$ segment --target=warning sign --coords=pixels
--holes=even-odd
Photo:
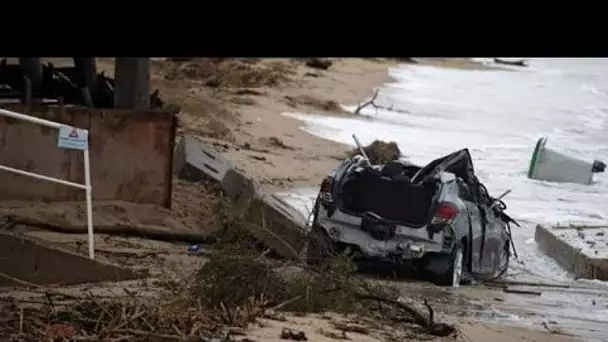
[[[58,146],[62,148],[84,150],[88,148],[88,131],[69,126],[63,126],[59,129]]]

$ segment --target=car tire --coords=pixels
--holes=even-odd
[[[317,226],[313,226],[308,238],[308,243],[306,256],[306,260],[307,264],[312,265],[318,265],[323,263],[332,258],[335,254],[335,245],[323,228]]]
[[[464,272],[465,260],[464,249],[461,243],[457,243],[454,247],[451,253],[446,256],[445,260],[449,263],[449,267],[445,273],[435,274],[434,278],[434,282],[436,285],[443,286],[457,287],[464,282],[463,276]]]

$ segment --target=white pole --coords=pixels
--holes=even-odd
[[[45,126],[54,128],[59,129],[64,125],[59,123],[43,119],[38,118],[23,114],[3,109],[0,109],[0,115],[1,115],[33,123]]]
[[[0,164],[0,170],[2,170],[17,174],[34,178],[44,180],[55,183],[86,190],[86,186],[81,184],[71,182],[55,178],[37,174],[17,169],[1,165]]]
[[[26,171],[17,169],[2,165],[0,165],[0,170],[6,171],[22,175],[52,182],[82,189],[85,189],[86,193],[87,219],[87,224],[89,248],[89,255],[90,259],[94,259],[94,238],[92,212],[92,190],[90,170],[90,163],[89,146],[84,151],[85,184],[84,185],[71,182]],[[60,130],[64,125],[59,123],[34,117],[27,115],[3,109],[0,109],[0,116],[4,116],[33,123],[49,127],[52,127]]]
[[[90,171],[90,163],[89,148],[87,147],[84,151],[85,185],[86,196],[87,218],[88,241],[89,249],[89,255],[90,259],[94,259],[94,235],[93,231],[92,208],[92,191]]]

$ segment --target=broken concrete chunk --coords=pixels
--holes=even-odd
[[[597,250],[589,250],[589,248],[598,248],[598,241],[589,240],[581,241],[566,238],[566,239],[559,238],[560,234],[572,237],[578,235],[582,239],[585,238],[580,236],[582,228],[596,229],[604,227],[575,227],[571,228],[561,227],[554,227],[537,225],[535,233],[535,240],[538,244],[540,249],[550,257],[554,259],[563,267],[571,272],[578,278],[595,279],[604,281],[608,280],[608,259],[598,255]],[[583,249],[581,242],[585,243],[587,248]]]
[[[262,242],[268,247],[284,258],[293,259],[298,258],[303,248],[306,241],[306,218],[301,212],[289,205],[256,182],[250,181],[249,185],[245,187],[236,205],[240,213],[246,217],[246,221],[250,224],[245,228],[258,240]]]
[[[135,271],[98,260],[92,260],[82,255],[51,245],[46,241],[25,236],[16,236],[9,233],[0,233],[0,273],[16,279],[39,285],[60,284],[68,285],[107,281],[120,281],[138,279],[138,275]],[[9,277],[0,277],[0,286],[23,286]]]
[[[237,200],[246,184],[246,179],[242,174],[235,170],[231,164],[224,158],[210,147],[192,136],[186,135],[178,142],[174,159],[174,173],[181,179],[192,182],[209,181],[218,183],[225,192],[228,198],[233,201]]]

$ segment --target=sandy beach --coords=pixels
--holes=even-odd
[[[389,68],[397,66],[399,61],[392,59],[334,59],[328,70],[319,70],[305,66],[305,61],[292,59],[246,60],[216,63],[197,59],[187,62],[156,62],[154,86],[159,87],[168,101],[182,106],[183,110],[180,116],[181,132],[195,134],[210,142],[244,173],[260,182],[286,188],[317,185],[327,173],[343,159],[346,152],[352,147],[316,137],[300,129],[303,124],[297,120],[284,116],[283,112],[300,112],[312,114],[348,116],[354,115],[343,111],[340,105],[356,105],[372,95],[375,88],[390,81]],[[527,329],[469,322],[462,322],[459,341],[492,341],[501,342],[525,340],[536,341],[572,341],[572,337]],[[454,68],[482,69],[486,67],[466,59],[420,59],[420,64]],[[311,320],[297,325],[316,340],[331,340],[319,334],[318,324]],[[266,339],[277,335],[275,331],[285,324],[280,324],[274,329],[267,327],[253,330],[253,336]],[[235,77],[230,70],[247,70],[258,76]],[[178,83],[173,83],[172,77],[182,78]],[[294,318],[293,322],[300,322],[301,318]],[[366,340],[376,340],[368,336]],[[172,89],[168,84],[176,85]]]
[[[221,144],[214,144],[223,153],[245,174],[263,183],[289,187],[317,184],[344,156],[348,146],[321,139],[301,130],[302,123],[280,114],[284,112],[303,112],[330,115],[351,115],[341,109],[340,104],[355,104],[372,95],[373,88],[390,80],[387,69],[398,64],[395,60],[336,59],[329,70],[318,70],[305,66],[303,60],[261,60],[251,66],[264,75],[254,84],[239,81],[215,88],[195,86],[202,80],[185,78],[185,83],[192,82],[188,95],[180,94],[176,88],[167,94],[167,101],[183,106],[183,112],[179,115],[183,131],[196,134],[211,142],[219,140]],[[264,77],[275,79],[279,81],[265,81]],[[200,65],[193,61],[194,67]]]
[[[160,89],[164,100],[183,107],[179,117],[181,125],[180,133],[194,134],[210,142],[248,176],[263,183],[286,187],[317,185],[327,173],[343,159],[346,151],[352,147],[319,138],[301,130],[302,122],[280,114],[287,112],[299,112],[326,115],[353,116],[344,112],[340,105],[356,105],[373,95],[374,88],[391,81],[388,70],[400,63],[397,59],[370,58],[336,58],[327,70],[320,70],[306,66],[304,59],[244,59],[224,61],[198,58],[188,61],[154,61],[152,87]],[[418,60],[420,64],[454,68],[483,69],[487,67],[467,59],[450,59],[428,58]],[[113,72],[111,62],[100,60],[101,67]]]
[[[270,184],[284,189],[318,185],[326,174],[341,161],[352,147],[316,137],[300,129],[304,123],[281,114],[287,112],[297,112],[322,115],[353,116],[342,109],[340,105],[357,105],[373,94],[375,88],[390,81],[389,68],[399,66],[400,60],[379,58],[335,58],[327,71],[307,66],[304,59],[224,59],[196,58],[184,61],[174,61],[167,59],[154,59],[152,69],[152,89],[159,89],[161,98],[168,103],[180,106],[178,139],[185,134],[192,134],[207,142],[228,158],[245,175],[265,184]],[[148,224],[170,224],[195,230],[207,225],[210,214],[207,197],[191,185],[175,180],[173,212],[157,218],[150,214],[154,208],[144,211],[134,207],[130,210],[97,208],[96,217],[107,215],[108,225],[114,224],[115,211],[123,212],[125,221],[134,222],[149,220]],[[476,341],[513,342],[522,340],[543,342],[574,341],[573,337],[522,328],[510,327],[453,319],[459,323],[460,336],[440,341]],[[316,318],[289,317],[286,322],[267,322],[265,326],[253,327],[250,337],[258,341],[277,341],[281,329],[286,326],[304,330],[310,341],[336,341],[322,332],[330,329],[325,319]],[[487,67],[467,59],[418,58],[420,64],[441,67],[483,70]],[[352,341],[377,341],[388,340],[383,334],[360,335],[348,333]],[[113,59],[99,58],[97,66],[108,74],[113,75]],[[416,337],[396,334],[400,341],[417,341]],[[66,208],[58,207],[48,213],[61,212],[65,221]],[[84,226],[83,216],[73,220]],[[43,214],[30,210],[37,218]]]

